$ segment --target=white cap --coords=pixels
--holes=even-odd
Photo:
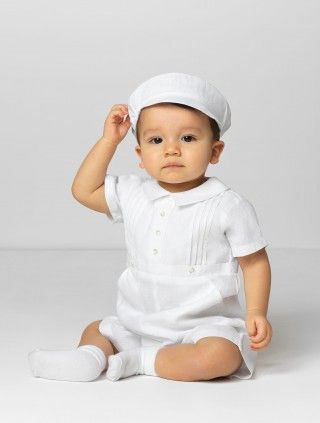
[[[209,82],[196,76],[183,73],[171,72],[173,73],[166,73],[155,76],[145,81],[135,89],[129,98],[128,105],[128,111],[132,127],[132,131],[135,135],[136,130],[136,126],[141,109],[144,107],[163,102],[169,102],[185,104],[199,110],[215,120],[219,126],[221,135],[227,131],[231,125],[231,112],[230,107],[227,101],[220,91]]]

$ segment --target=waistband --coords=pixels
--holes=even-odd
[[[133,260],[128,258],[126,263],[127,267],[131,267],[139,271],[140,270],[146,272],[160,275],[177,276],[196,276],[214,274],[237,274],[238,272],[239,264],[236,260],[234,261],[222,263],[208,263],[197,265],[181,265],[158,263],[151,260],[146,261],[140,258]]]

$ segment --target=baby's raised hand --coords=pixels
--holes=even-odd
[[[103,138],[107,139],[109,142],[113,142],[119,144],[123,140],[127,133],[131,125],[131,124],[128,112],[128,106],[125,104],[116,104],[112,106],[112,107],[105,121],[104,125]]]
[[[246,318],[246,326],[251,342],[250,346],[252,350],[258,351],[266,347],[270,342],[272,335],[272,329],[271,325],[264,315],[261,312],[253,310],[254,311],[248,311]]]

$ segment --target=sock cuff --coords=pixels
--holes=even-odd
[[[148,347],[141,347],[141,374],[156,376],[158,376],[155,370],[155,361],[158,350],[162,348],[162,346],[152,346]]]
[[[103,368],[106,366],[106,362],[107,360],[105,355],[103,351],[98,347],[94,345],[84,345],[77,348],[81,350],[87,351],[93,355],[99,363],[102,368]]]

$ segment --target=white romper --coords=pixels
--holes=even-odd
[[[205,336],[217,336],[227,338],[237,345],[242,355],[242,366],[228,378],[248,379],[252,377],[258,352],[250,350],[250,343],[245,324],[245,315],[238,298],[240,283],[238,272],[239,266],[236,257],[250,254],[268,245],[262,234],[254,207],[246,198],[229,188],[216,177],[210,177],[198,187],[182,192],[172,193],[162,188],[154,178],[135,174],[115,175],[107,174],[105,178],[105,196],[111,215],[106,215],[112,223],[124,222],[127,257],[126,269],[121,273],[117,283],[117,297],[116,314],[105,317],[99,325],[100,332],[107,337],[119,351],[140,346],[163,345],[182,343],[194,343]]]

